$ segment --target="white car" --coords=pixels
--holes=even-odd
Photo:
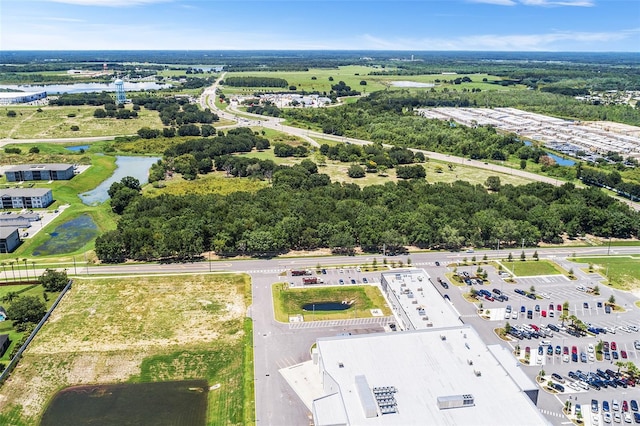
[[[576,285],[576,290],[584,292],[588,291],[587,290],[584,286],[580,285],[578,285],[577,287]]]
[[[618,411],[620,410],[620,406],[618,400],[614,399],[612,402],[612,411]]]
[[[511,315],[511,319],[517,320],[519,315],[519,314],[516,310],[512,311]]]
[[[542,298],[550,299],[550,298],[549,294],[548,294],[544,292],[540,293],[540,296],[544,297]]]
[[[637,326],[633,325],[629,325],[628,327],[631,331],[636,332],[640,331],[639,330],[639,328]]]
[[[604,414],[603,412],[603,417],[604,423],[611,423],[611,414],[609,412],[605,412]]]
[[[595,362],[595,355],[592,353],[591,352],[588,356],[588,360],[591,362]]]
[[[563,362],[564,362],[568,363],[569,361],[569,356],[568,354],[564,354],[563,357]],[[576,384],[575,386],[575,389],[578,390],[577,388],[578,388]],[[574,383],[571,383],[571,385],[574,385]]]
[[[606,329],[607,333],[616,334],[616,332],[615,328],[611,327],[605,327],[605,331]]]
[[[594,351],[594,345],[591,343],[590,343],[587,348],[588,353],[593,353]]]
[[[621,418],[620,413],[616,412],[613,415],[614,422],[619,423],[621,423]]]
[[[597,415],[593,415],[592,418],[592,424],[594,425],[598,425],[599,423],[599,416]]]
[[[632,420],[631,416],[629,412],[624,412],[623,415],[624,421],[627,423],[631,423],[632,421]]]
[[[632,332],[631,331],[628,327],[624,326],[619,326],[618,329],[624,331],[628,333]]]

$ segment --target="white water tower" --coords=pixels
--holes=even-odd
[[[116,79],[114,83],[115,84],[116,98],[116,103],[117,105],[126,103],[126,96],[124,88],[124,84],[123,80],[119,79]]]

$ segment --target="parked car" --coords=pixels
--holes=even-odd
[[[630,403],[630,407],[632,411],[638,411],[638,404],[636,400],[631,400]]]
[[[365,276],[364,278],[363,276],[362,281],[364,284],[368,284],[368,280]],[[448,288],[448,284],[447,286],[445,288]],[[445,282],[444,284],[446,284]],[[444,285],[442,286],[444,287]]]
[[[556,355],[560,355],[562,352],[561,346],[559,345],[558,344],[555,348],[555,353]]]

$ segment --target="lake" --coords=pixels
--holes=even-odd
[[[30,92],[46,91],[48,95],[54,94],[71,93],[78,93],[111,92],[115,92],[115,83],[75,83],[73,84],[60,84],[38,85],[0,85],[0,89],[7,89]],[[124,82],[124,87],[125,91],[155,90],[171,87],[171,85],[165,85],[154,82]]]
[[[95,205],[106,201],[109,197],[107,192],[113,182],[118,182],[123,178],[127,176],[131,176],[139,180],[142,185],[148,183],[148,174],[150,167],[158,161],[161,157],[142,157],[116,156],[116,165],[117,167],[112,176],[104,181],[97,187],[91,191],[79,194],[85,205]]]

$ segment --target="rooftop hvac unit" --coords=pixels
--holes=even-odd
[[[459,395],[441,396],[437,397],[437,403],[439,409],[445,409],[465,407],[475,406],[473,395],[469,394],[462,394],[464,395]]]

